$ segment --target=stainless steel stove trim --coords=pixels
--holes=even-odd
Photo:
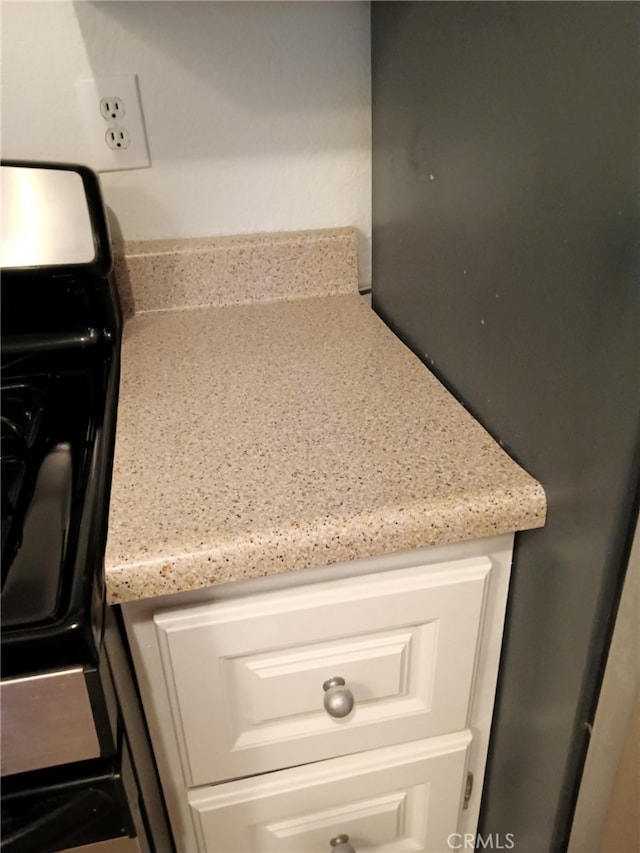
[[[16,165],[2,165],[1,169],[3,190],[2,201],[3,234],[0,246],[0,263],[3,269],[93,263],[97,257],[91,218],[82,176],[72,169],[35,168]]]
[[[0,700],[2,708],[1,731],[2,737],[1,775],[19,773],[99,757],[100,747],[91,704],[82,667],[73,667],[62,670],[3,680],[0,684]]]

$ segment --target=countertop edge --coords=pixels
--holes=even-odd
[[[160,555],[152,560],[113,565],[108,568],[108,604],[116,604],[255,578],[261,578],[313,568],[324,568],[339,563],[428,547],[491,537],[543,527],[546,520],[546,498],[542,485],[532,480],[523,486],[510,490],[508,498],[513,507],[508,512],[504,508],[504,495],[471,496],[468,501],[444,506],[413,508],[399,512],[393,508],[363,517],[350,518],[346,527],[342,520],[319,520],[315,529],[291,527],[272,531],[253,532],[241,541],[236,540],[194,553],[177,555]],[[422,515],[421,524],[414,521],[416,511]],[[398,521],[405,515],[408,522]]]

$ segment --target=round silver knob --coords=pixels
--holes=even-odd
[[[346,834],[341,834],[330,840],[330,844],[333,849],[331,853],[357,853],[353,847],[349,842],[349,836]]]
[[[323,703],[325,709],[330,716],[337,718],[341,718],[347,716],[352,710],[354,706],[354,697],[352,693],[345,685],[345,680],[340,677],[334,677],[324,682],[323,689],[325,692]]]

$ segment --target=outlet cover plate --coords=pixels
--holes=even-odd
[[[87,143],[88,159],[87,164],[97,172],[115,171],[150,167],[149,152],[137,79],[135,75],[113,76],[79,80],[76,85]],[[118,118],[106,117],[101,110],[101,102],[105,99],[118,99],[122,107]],[[106,140],[108,131],[123,132],[128,141],[128,146],[121,148],[111,148]]]

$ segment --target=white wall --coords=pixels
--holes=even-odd
[[[637,524],[599,698],[578,797],[568,849],[569,853],[593,853],[597,851],[615,851],[619,853],[637,851],[638,832],[640,828],[637,789],[640,756],[637,751],[628,766],[629,777],[616,778],[624,768],[626,741],[636,723],[640,693],[640,628],[638,622],[638,603],[640,599],[640,519]],[[620,805],[611,799],[616,795],[626,794],[631,808],[624,810],[624,821],[615,820]],[[616,790],[616,785],[621,783],[623,790]],[[625,787],[634,790],[626,792]]]
[[[9,158],[64,160],[92,164],[84,138],[75,88],[77,78],[138,73],[152,164],[152,168],[101,175],[106,202],[115,213],[126,239],[216,235],[354,225],[360,230],[361,282],[370,282],[371,186],[369,4],[364,2],[63,2],[2,2],[2,156]]]

